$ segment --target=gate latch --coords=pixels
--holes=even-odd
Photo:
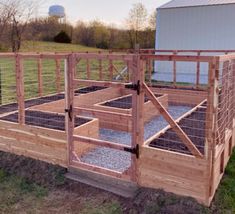
[[[125,147],[124,150],[126,152],[128,152],[132,154],[135,154],[137,159],[139,158],[139,145],[137,144],[135,148],[129,148]]]
[[[73,108],[71,104],[69,109],[65,109],[65,113],[69,113],[68,114],[70,121],[72,121],[72,114]]]
[[[140,93],[140,80],[138,80],[137,84],[129,83],[131,84],[126,84],[125,87],[127,89],[129,89],[137,91],[138,96]]]

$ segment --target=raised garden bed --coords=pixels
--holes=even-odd
[[[30,99],[25,101],[25,108],[29,108],[34,106],[48,103],[60,100],[65,99],[65,97],[64,93],[60,93],[58,94],[50,95],[37,98]],[[75,96],[79,96],[81,94],[86,94],[100,90],[102,90],[106,88],[104,87],[98,87],[93,86],[89,87],[86,87],[75,90]],[[8,113],[10,112],[17,111],[18,109],[18,103],[9,103],[11,104],[1,105],[0,108],[0,114]]]
[[[51,113],[36,111],[25,110],[25,124],[27,125],[31,125],[41,127],[58,130],[65,131],[65,116],[60,114]],[[1,120],[18,123],[18,112],[15,113],[11,114],[10,114],[1,118],[0,119]],[[91,121],[91,119],[76,117],[75,120],[75,127],[78,127]]]
[[[106,102],[100,105],[104,106],[116,108],[125,109],[131,109],[132,107],[132,95],[128,95],[128,96],[123,97],[113,100]],[[160,94],[155,94],[155,95],[157,98],[163,96]],[[145,95],[145,102],[146,104],[149,100]]]
[[[179,123],[180,126],[203,155],[204,153],[205,139],[205,135],[206,113],[206,108],[198,108],[197,110],[188,116],[182,119]],[[161,135],[157,138],[152,141],[149,146],[152,147],[171,151],[178,152],[191,155],[191,153],[188,149],[181,141],[177,135],[172,129],[168,129],[165,133]]]

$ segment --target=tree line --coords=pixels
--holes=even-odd
[[[30,5],[28,0],[0,0],[0,49],[5,50],[11,49],[14,52],[20,50],[21,44],[24,40],[49,41],[54,41],[56,37],[60,39],[56,40],[64,42],[58,36],[66,34],[67,41],[77,44],[105,49],[121,49],[134,48],[137,43],[142,48],[154,48],[156,23],[156,11],[149,15],[143,3],[134,4],[125,21],[125,25],[121,29],[113,25],[108,25],[98,20],[90,21],[92,22],[79,21],[74,25],[67,22],[63,23],[59,22],[58,19],[51,17],[37,18],[33,18],[37,5],[32,1]]]

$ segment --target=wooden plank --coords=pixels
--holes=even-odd
[[[42,70],[42,59],[40,58],[37,59],[38,73],[38,93],[39,97],[43,96],[43,85]]]
[[[67,60],[65,60],[65,103],[67,111],[65,119],[66,129],[67,138],[68,148],[67,154],[68,156],[68,165],[69,167],[72,163],[72,154],[74,150],[73,138],[74,130],[74,115],[73,111],[74,99],[74,88],[73,81],[75,69],[76,59],[74,55],[75,54],[71,54]]]
[[[101,167],[100,167],[93,165],[82,162],[77,161],[73,160],[73,162],[71,166],[73,168],[75,168],[87,170],[99,173],[110,176],[115,177],[121,179],[129,180],[130,178],[130,176],[117,171],[112,170]]]
[[[141,57],[142,60],[150,59],[160,61],[170,61],[192,62],[212,62],[214,57],[208,56],[199,56],[201,57],[196,56],[182,55],[172,56],[174,55],[150,55],[142,54]]]
[[[102,140],[96,139],[89,137],[82,136],[76,135],[73,136],[73,141],[81,142],[83,143],[87,143],[93,145],[105,147],[118,150],[125,151],[125,148],[131,149],[131,147],[123,145],[123,144],[114,143]]]
[[[197,64],[196,73],[196,87],[198,88],[200,84],[200,66],[201,64],[198,60]],[[197,56],[200,57],[201,53],[202,52],[198,51]]]
[[[144,92],[140,87],[140,92],[136,91],[133,93],[132,100],[132,147],[136,147],[137,146],[141,147],[143,145],[144,141],[144,100],[145,94],[144,96]],[[133,71],[132,80],[133,84],[140,84],[140,86],[141,88],[142,87],[142,83],[145,81],[144,76],[145,74],[143,65],[143,61],[141,60],[139,55],[135,55],[132,67],[133,67]],[[136,155],[132,155],[130,171],[132,180],[137,182],[139,176],[138,161]]]
[[[90,67],[90,63],[89,59],[86,59],[86,65],[87,79],[89,80],[91,78]]]
[[[203,156],[199,150],[197,148],[192,142],[189,138],[180,127],[174,120],[167,111],[162,104],[158,101],[153,93],[144,82],[143,84],[144,87],[143,87],[146,94],[153,103],[157,109],[158,109],[161,114],[170,125],[173,130],[175,131],[178,136],[189,150],[193,155],[199,158],[203,158]]]
[[[76,88],[79,84],[80,84],[88,86],[92,86],[105,87],[110,87],[125,88],[125,84],[117,82],[100,81],[90,80],[76,79],[72,81],[74,82],[73,83]]]
[[[173,62],[173,85],[176,86],[176,85],[177,77],[176,79],[177,71],[177,63],[175,59]],[[177,51],[175,51],[173,53],[175,57],[177,55]]]
[[[19,111],[18,120],[19,124],[24,124],[25,122],[25,111],[24,94],[24,77],[23,62],[20,56],[18,55],[16,55],[16,90],[17,94],[18,110]]]
[[[60,93],[61,91],[61,63],[60,59],[56,59],[55,61],[56,63],[56,89],[57,93]]]

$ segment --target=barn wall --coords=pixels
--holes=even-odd
[[[213,50],[228,50],[235,49],[235,30],[234,26],[235,14],[235,4],[231,4],[229,5],[209,6],[180,8],[162,9],[158,9],[157,22],[156,45],[156,49],[171,50],[178,50],[183,49],[194,50],[206,50],[204,49]],[[196,63],[177,63],[177,73],[179,73],[176,81],[183,82],[196,82]],[[172,63],[159,63],[161,62],[155,64],[155,71],[159,73],[154,75],[154,79],[168,81],[173,79],[172,70]],[[201,68],[201,83],[207,83],[208,65],[202,63]],[[211,55],[217,55],[212,53],[211,53]],[[190,74],[192,75],[186,75],[186,73]]]

